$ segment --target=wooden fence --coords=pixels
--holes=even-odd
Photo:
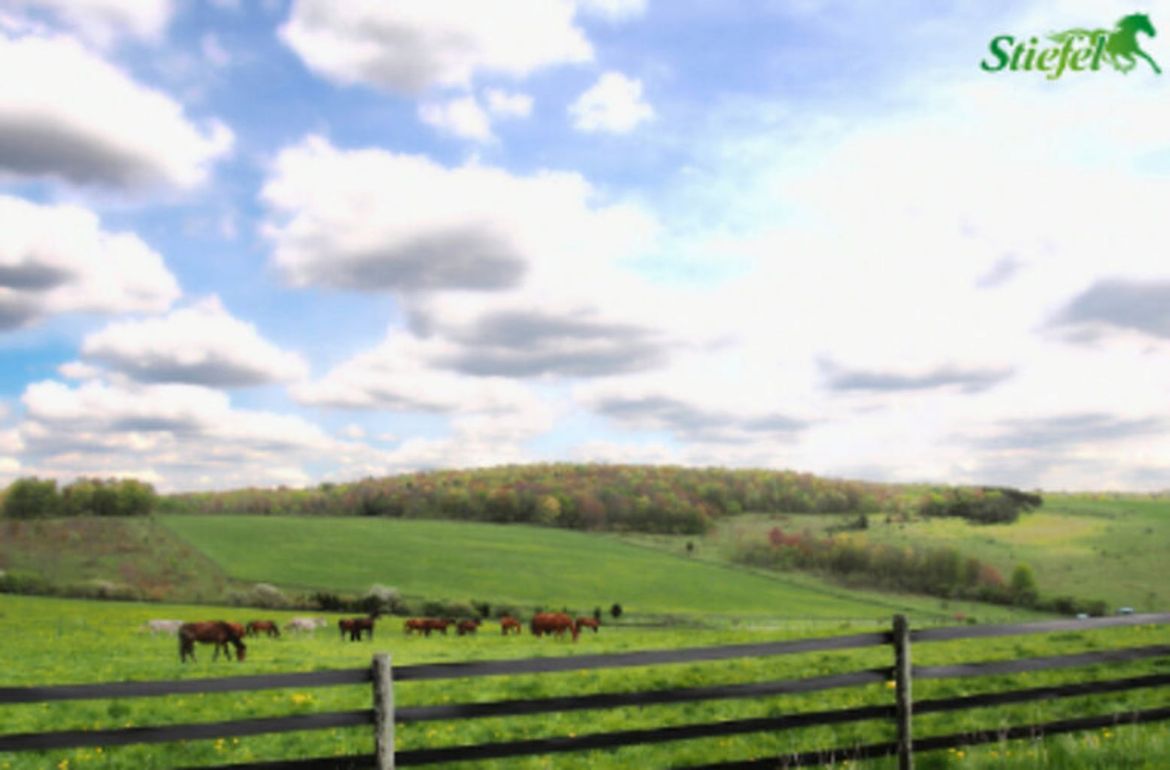
[[[767,758],[702,765],[701,770],[816,766],[833,762],[897,756],[900,770],[912,769],[914,753],[1170,719],[1170,706],[915,739],[912,716],[1170,685],[1170,672],[929,700],[913,701],[912,680],[973,677],[1070,668],[1170,656],[1170,645],[1163,644],[1033,658],[924,667],[911,665],[912,645],[931,642],[1170,623],[1170,613],[1009,625],[975,625],[911,630],[903,616],[895,616],[892,631],[766,643],[626,653],[401,666],[393,669],[389,655],[377,654],[369,668],[193,680],[0,688],[0,705],[7,704],[364,684],[373,688],[372,709],[167,726],[0,735],[0,753],[222,738],[372,724],[378,749],[374,755],[306,759],[220,766],[221,770],[336,770],[403,767],[590,750],[885,719],[896,723],[896,741],[825,748]],[[838,674],[796,679],[637,692],[394,708],[394,682],[608,669],[864,648],[881,645],[893,646],[893,665]],[[894,680],[894,702],[835,710],[581,735],[394,751],[394,726],[437,720],[455,720],[808,693]]]

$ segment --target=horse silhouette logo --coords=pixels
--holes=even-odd
[[[1156,74],[1161,74],[1161,69],[1151,56],[1142,49],[1138,41],[1138,34],[1143,33],[1152,38],[1156,36],[1156,31],[1147,14],[1131,14],[1120,19],[1113,30],[1101,29],[1092,30],[1082,29],[1072,29],[1048,35],[1050,39],[1059,43],[1064,43],[1070,39],[1086,39],[1091,42],[1104,38],[1103,54],[1102,59],[1112,65],[1116,70],[1127,74],[1137,66],[1139,57],[1147,62]]]
[[[1048,79],[1058,79],[1065,71],[1100,71],[1105,64],[1126,75],[1137,67],[1143,59],[1158,76],[1162,71],[1156,61],[1140,46],[1139,35],[1156,38],[1156,31],[1147,14],[1135,13],[1121,18],[1113,29],[1101,28],[1075,28],[1048,34],[1045,38],[1056,45],[1043,46],[1039,37],[1034,36],[1026,40],[1019,40],[1011,35],[1001,35],[993,38],[989,46],[993,59],[981,61],[980,66],[985,72],[1014,71],[1037,71],[1046,73]]]

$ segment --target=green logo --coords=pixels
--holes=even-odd
[[[1047,79],[1057,79],[1066,71],[1099,71],[1103,61],[1119,72],[1127,74],[1136,67],[1141,59],[1148,63],[1155,73],[1161,75],[1161,70],[1151,56],[1142,49],[1138,41],[1139,32],[1152,38],[1157,34],[1147,14],[1131,14],[1120,19],[1113,29],[1088,29],[1076,28],[1050,34],[1045,38],[1057,44],[1043,47],[1037,37],[1018,42],[1012,35],[1000,35],[991,40],[989,47],[993,60],[980,61],[980,68],[986,72],[1015,71],[1038,71],[1047,73]]]

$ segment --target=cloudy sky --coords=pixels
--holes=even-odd
[[[991,3],[645,0],[271,0],[0,0],[0,483],[19,476],[138,475],[167,490],[312,483],[421,469],[538,461],[635,462],[780,468],[871,480],[1012,484],[1050,489],[1170,488],[1170,80],[1142,62],[1131,72],[981,72],[993,36],[1029,37],[1072,28],[1110,28],[1135,7],[1107,2]],[[1138,39],[1160,66],[1170,68],[1170,34]],[[1143,8],[1170,33],[1170,3]]]

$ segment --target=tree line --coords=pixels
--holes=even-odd
[[[37,477],[24,477],[13,482],[3,491],[3,500],[0,510],[6,518],[29,519],[59,516],[145,516],[153,512],[159,498],[152,485],[132,478],[115,479],[81,478],[60,488],[56,479],[41,479]]]
[[[1108,605],[1102,600],[1086,600],[1067,596],[1041,597],[1032,567],[1018,563],[1007,580],[994,566],[965,555],[954,547],[914,548],[872,543],[859,539],[832,536],[819,537],[807,532],[791,533],[772,527],[765,542],[740,543],[734,554],[735,560],[748,565],[782,571],[795,569],[819,573],[850,585],[923,594],[949,599],[964,599],[997,604],[1019,606],[1065,614],[1106,615]]]
[[[844,513],[878,510],[897,492],[895,486],[827,479],[793,471],[743,470],[665,466],[578,464],[534,464],[478,469],[423,472],[305,488],[247,489],[167,495],[160,500],[159,511],[179,513],[222,513],[386,516],[396,518],[431,518],[542,525],[574,529],[686,534],[706,533],[715,519],[748,511]]]

